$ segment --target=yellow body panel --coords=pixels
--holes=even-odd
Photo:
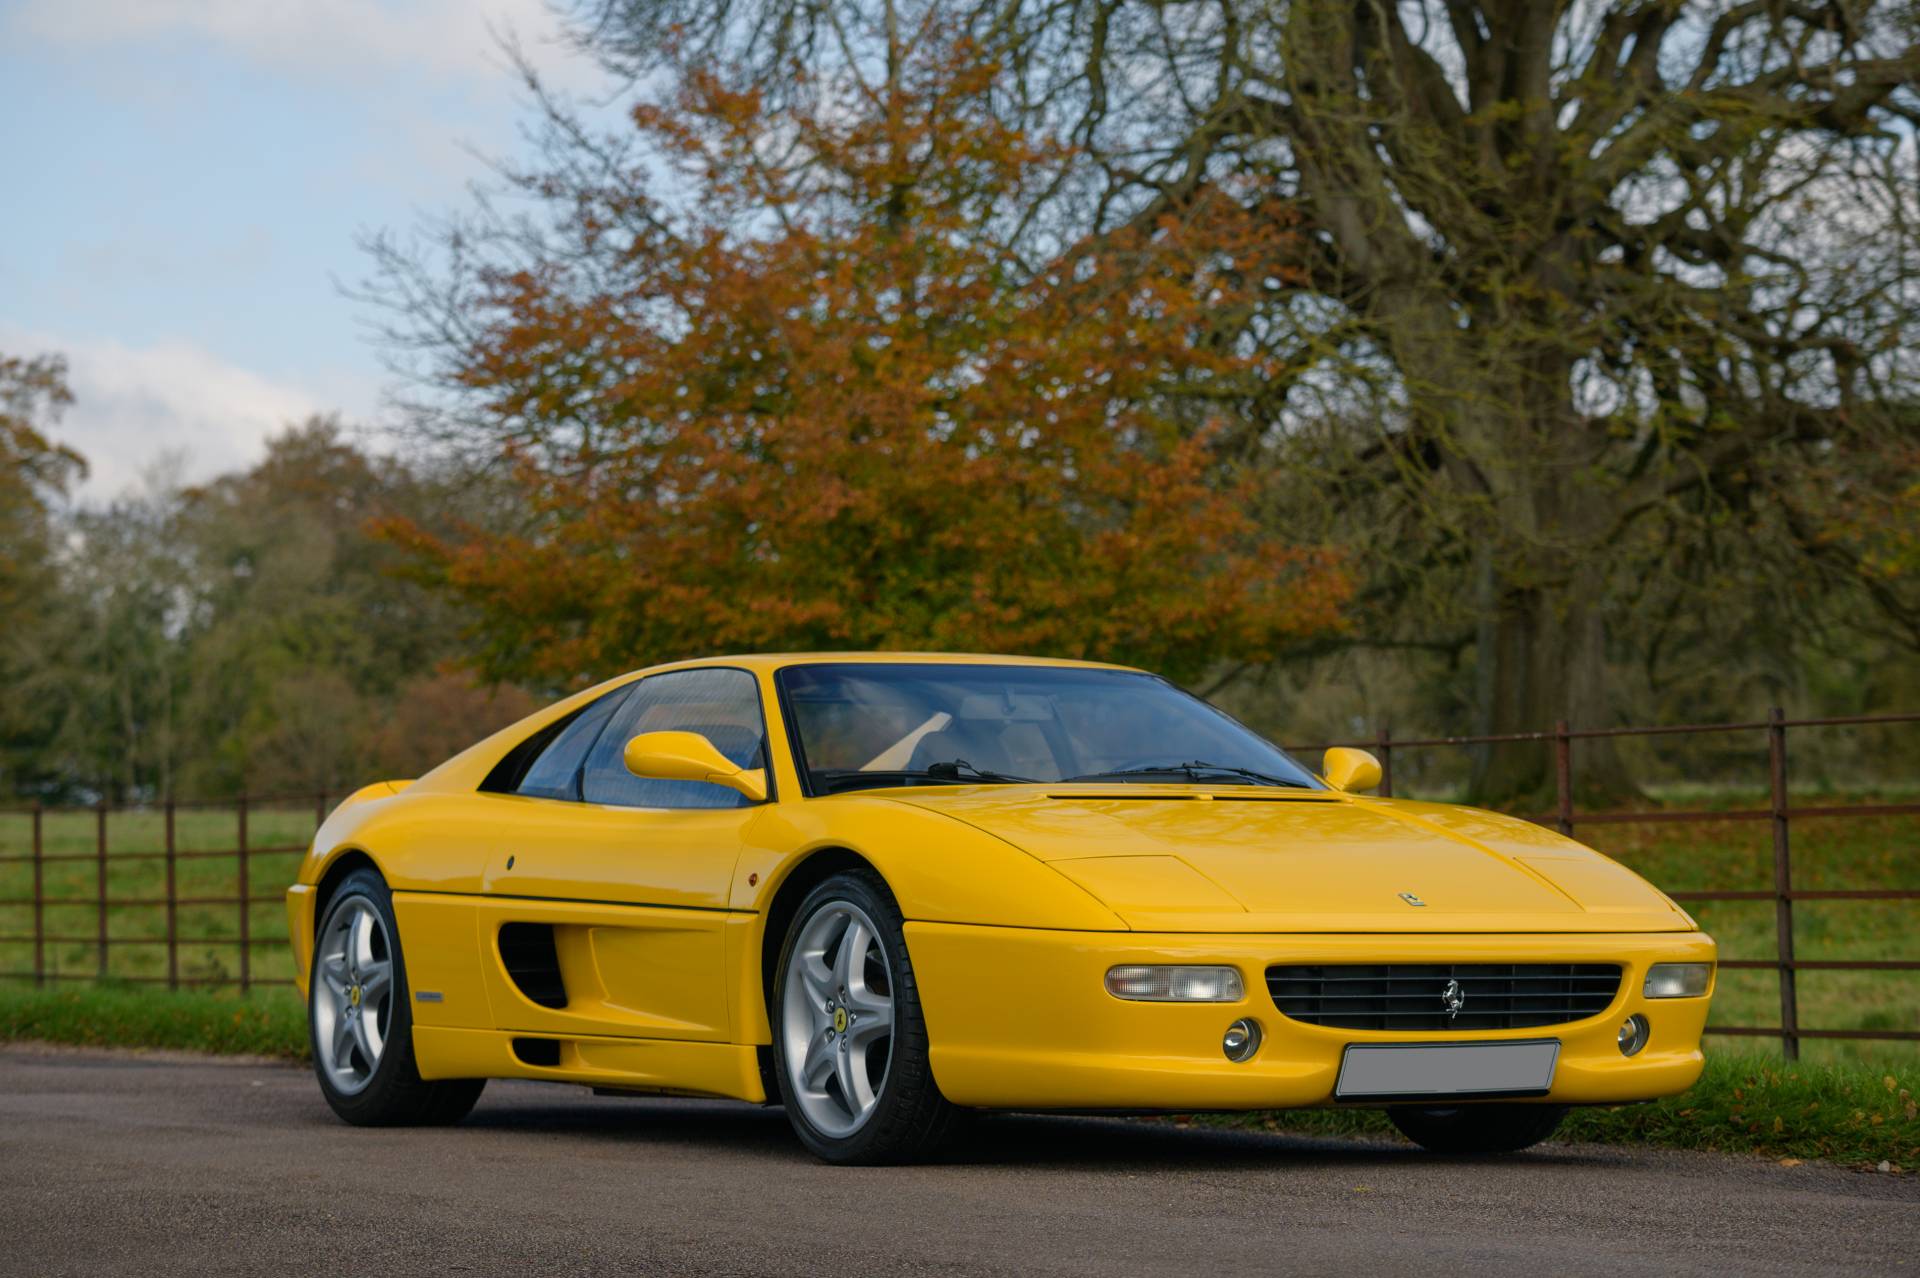
[[[724,975],[723,912],[627,907],[572,901],[509,899],[477,899],[469,907],[478,920],[476,950],[464,960],[482,974],[495,1028],[558,1036],[608,1035],[721,1042],[732,1041]],[[514,987],[501,960],[496,941],[500,925],[509,921],[553,924],[559,967],[569,998],[564,1010],[535,1005]]]
[[[1631,872],[1565,837],[1515,817],[1433,804],[1245,787],[1060,785],[956,787],[890,791],[900,801],[952,816],[1021,848],[1094,891],[1133,928],[1144,931],[1337,932],[1552,932],[1689,930],[1694,925],[1677,907]],[[1149,858],[1169,868],[1165,893],[1136,881],[1116,897],[1095,886],[1129,874],[1121,859]],[[1402,894],[1409,891],[1425,903],[1410,910]]]
[[[774,673],[790,663],[842,660],[1076,665],[1018,658],[900,654],[815,654],[711,659],[637,672],[580,693],[482,741],[417,780],[368,785],[328,816],[287,897],[296,978],[305,993],[322,891],[335,867],[371,862],[390,886],[411,991],[416,1057],[424,1077],[517,1077],[765,1100],[758,1050],[771,1041],[763,976],[783,937],[767,933],[768,911],[796,871],[817,853],[859,857],[881,874],[900,906],[930,1034],[935,1081],[958,1104],[1020,1108],[1247,1108],[1326,1104],[1347,1043],[1556,1037],[1563,1044],[1550,1102],[1608,1103],[1673,1094],[1697,1077],[1708,998],[1646,1001],[1638,993],[1648,964],[1714,959],[1713,943],[1667,898],[1621,866],[1547,829],[1497,814],[1435,804],[1235,785],[939,785],[805,797],[775,691]],[[668,670],[718,666],[749,670],[761,688],[768,738],[768,802],[722,810],[643,810],[480,792],[480,783],[507,753],[533,733],[615,686]],[[1407,1034],[1317,1028],[1279,1016],[1263,982],[1269,963],[1386,962],[1618,962],[1625,969],[1620,993],[1603,1015],[1547,1029]],[[1247,990],[1239,1004],[1124,1003],[1103,989],[1109,966],[1158,962],[1232,964]],[[540,1007],[514,986],[499,951],[500,927],[514,922],[550,925],[568,1006]],[[1228,1063],[1219,1046],[1226,1025],[1241,1015],[1260,1021],[1266,1041],[1250,1063]],[[1653,1025],[1649,1047],[1628,1059],[1614,1045],[1620,1021],[1637,1010]],[[527,1065],[512,1044],[520,1036],[560,1040],[558,1066]]]

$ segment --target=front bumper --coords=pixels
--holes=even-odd
[[[1560,935],[1254,935],[1061,932],[909,922],[906,937],[931,1041],[931,1068],[944,1095],[959,1105],[1004,1108],[1206,1110],[1306,1107],[1330,1103],[1347,1044],[1557,1038],[1562,1044],[1551,1092],[1540,1103],[1609,1105],[1684,1092],[1703,1069],[1700,1041],[1711,997],[1647,1000],[1641,992],[1647,968],[1655,962],[1714,962],[1716,945],[1700,932]],[[1624,970],[1620,989],[1605,1013],[1562,1025],[1509,1030],[1376,1032],[1318,1027],[1281,1017],[1266,990],[1265,969],[1273,963],[1618,962]],[[1247,994],[1237,1003],[1181,1004],[1122,1001],[1104,991],[1103,976],[1114,964],[1227,964],[1239,968]],[[1258,1020],[1266,1037],[1256,1056],[1241,1065],[1224,1059],[1220,1037],[1240,1016]],[[1621,1022],[1637,1011],[1651,1022],[1650,1043],[1635,1057],[1623,1057],[1615,1041]]]

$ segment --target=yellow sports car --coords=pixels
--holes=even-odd
[[[1685,1090],[1699,1073],[1716,946],[1672,900],[1604,856],[1529,822],[1463,807],[1364,797],[1380,770],[1363,751],[1329,750],[1321,777],[1222,713],[1153,675],[1116,666],[1007,657],[850,654],[713,658],[632,673],[576,695],[476,744],[418,779],[366,786],[326,819],[287,899],[321,1091],[340,1117],[361,1124],[455,1122],[491,1077],[545,1079],[614,1092],[713,1096],[782,1104],[802,1142],[832,1162],[896,1162],[930,1153],[967,1109],[1181,1111],[1340,1105],[1384,1107],[1407,1136],[1434,1151],[1507,1151],[1544,1139],[1569,1105],[1641,1101]]]

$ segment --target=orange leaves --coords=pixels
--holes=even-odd
[[[86,474],[86,462],[71,448],[53,442],[42,429],[74,401],[66,382],[66,363],[63,356],[47,355],[29,359],[0,355],[0,501],[11,501],[16,493],[37,503],[64,492],[71,481]]]
[[[1137,234],[1071,245],[1045,271],[1031,272],[1003,240],[1006,212],[1064,151],[996,123],[980,92],[991,76],[963,42],[923,41],[887,93],[870,99],[821,87],[812,107],[768,119],[758,96],[690,71],[667,104],[634,112],[635,127],[691,186],[668,233],[652,227],[612,250],[609,210],[655,208],[647,192],[612,181],[580,203],[599,209],[576,257],[563,255],[484,276],[461,369],[492,437],[510,450],[533,523],[514,534],[476,530],[456,545],[399,525],[387,530],[482,610],[492,673],[571,680],[671,656],[741,649],[911,647],[1026,651],[1116,658],[1192,676],[1214,660],[1270,658],[1288,639],[1337,626],[1350,584],[1326,552],[1288,545],[1260,523],[1253,481],[1227,478],[1198,404],[1233,397],[1270,369],[1216,337],[1216,318],[1258,286],[1275,231],[1217,198]]]

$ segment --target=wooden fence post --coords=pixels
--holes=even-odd
[[[1574,826],[1570,747],[1571,743],[1569,725],[1565,719],[1556,721],[1554,735],[1557,800],[1557,827],[1561,835],[1571,837]]]
[[[1378,789],[1382,797],[1393,797],[1392,748],[1389,728],[1383,725],[1377,732],[1376,742],[1381,769],[1381,781]]]
[[[43,808],[41,802],[36,801],[32,810],[33,900],[34,942],[34,974],[36,987],[45,983],[45,951],[43,847]]]
[[[178,899],[176,857],[177,851],[176,828],[176,809],[174,800],[170,796],[164,807],[165,900],[168,988],[173,991],[179,989],[178,950]]]
[[[246,795],[242,795],[238,801],[237,808],[239,916],[238,937],[240,986],[243,996],[250,990],[250,884],[248,860],[248,807]]]
[[[107,803],[103,798],[96,806],[97,916],[97,979],[103,981],[107,978],[109,937],[108,924]]]
[[[1782,1045],[1786,1060],[1799,1059],[1799,1026],[1797,1014],[1797,976],[1795,964],[1791,886],[1791,869],[1788,815],[1786,732],[1783,709],[1776,707],[1770,709],[1768,730],[1777,946]]]

